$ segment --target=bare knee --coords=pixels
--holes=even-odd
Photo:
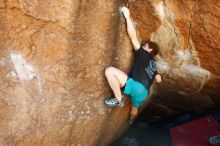
[[[113,73],[114,67],[107,67],[105,70],[105,76],[107,77],[108,76],[113,75]]]

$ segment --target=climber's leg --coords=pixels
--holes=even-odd
[[[130,116],[128,120],[128,122],[131,126],[133,122],[137,116],[138,112],[138,108],[136,108],[136,107],[132,105],[131,108],[130,112]]]
[[[122,95],[120,87],[121,89],[125,84],[127,80],[128,76],[123,72],[120,70],[113,67],[108,67],[105,71],[105,75],[110,86],[113,91],[114,95],[119,102],[122,101]]]
[[[134,107],[136,106],[131,106],[130,117],[131,120],[134,120],[136,117],[138,113],[138,108]]]

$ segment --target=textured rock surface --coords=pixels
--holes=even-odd
[[[192,1],[189,0],[185,1],[167,1],[156,3],[154,5],[160,17],[162,24],[156,32],[152,33],[152,38],[160,43],[162,55],[162,59],[159,59],[158,66],[161,66],[160,70],[163,72],[164,81],[158,90],[160,98],[158,102],[166,103],[165,105],[175,109],[184,110],[198,110],[211,107],[219,106],[220,101],[219,97],[220,93],[220,78],[219,74],[220,68],[219,56],[220,46],[219,26],[220,22],[219,15],[220,17],[220,2],[216,0],[212,1]]]
[[[220,101],[219,97],[220,79],[220,63],[219,58],[220,52],[219,15],[220,4],[218,0],[199,1],[188,0],[184,1],[136,0],[126,1],[110,0],[106,1],[102,0],[77,1],[67,0],[63,1],[55,0],[0,0],[0,7],[0,97],[0,145],[7,146],[36,146],[44,146],[107,145],[122,132],[128,114],[130,105],[128,101],[123,109],[111,109],[103,105],[103,101],[111,92],[104,76],[104,69],[111,65],[128,72],[133,56],[132,47],[126,32],[124,19],[119,11],[120,7],[128,4],[137,28],[140,39],[151,39],[157,41],[161,47],[161,52],[157,62],[159,70],[163,77],[164,82],[155,88],[154,93],[158,98],[153,98],[152,102],[160,111],[187,110],[195,110],[203,108],[219,106]]]

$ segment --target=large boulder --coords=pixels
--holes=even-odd
[[[164,79],[160,85],[155,85],[152,91],[153,97],[151,101],[160,111],[179,111],[196,110],[206,108],[212,108],[218,106],[220,102],[218,89],[220,88],[220,62],[218,58],[220,54],[219,9],[219,0],[199,1],[188,0],[184,1],[152,0],[111,0],[107,1],[101,0],[67,0],[63,1],[55,0],[1,0],[0,5],[0,83],[0,145],[7,146],[55,146],[109,145],[126,127],[126,123],[129,113],[130,103],[128,99],[124,108],[110,108],[103,105],[103,100],[112,94],[104,75],[105,67],[114,66],[128,73],[133,59],[133,48],[126,32],[126,25],[125,20],[119,10],[123,6],[129,6],[132,17],[135,23],[140,41],[146,39],[150,39],[158,42],[161,48],[161,53],[157,58],[158,70]]]

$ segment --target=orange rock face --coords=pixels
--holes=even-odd
[[[163,104],[169,107],[181,110],[196,110],[213,107],[218,107],[220,102],[219,97],[220,81],[219,79],[220,63],[218,58],[220,46],[219,26],[220,22],[219,15],[220,17],[219,9],[220,1],[192,1],[188,0],[181,3],[176,1],[174,2],[167,1],[155,3],[153,4],[158,12],[162,24],[158,30],[152,34],[152,39],[157,41],[160,43],[162,55],[158,62],[159,69],[163,74],[164,81],[158,91],[159,95],[157,103]]]
[[[52,146],[57,145],[62,146],[107,145],[119,135],[125,127],[125,122],[128,117],[130,105],[128,101],[124,108],[110,108],[103,105],[103,100],[112,94],[104,75],[104,69],[109,66],[114,66],[128,73],[133,57],[133,49],[127,34],[125,21],[119,10],[121,6],[129,6],[140,40],[150,39],[158,42],[161,48],[161,53],[157,58],[158,70],[164,79],[160,85],[155,85],[153,103],[158,106],[166,109],[193,110],[210,107],[219,106],[220,86],[220,67],[219,54],[220,50],[219,14],[220,4],[219,0],[201,1],[171,1],[131,0],[127,1],[112,0],[106,1],[102,0],[80,1],[67,0],[63,1],[55,0],[6,0],[1,0],[0,5],[0,109],[0,145],[7,146]]]

